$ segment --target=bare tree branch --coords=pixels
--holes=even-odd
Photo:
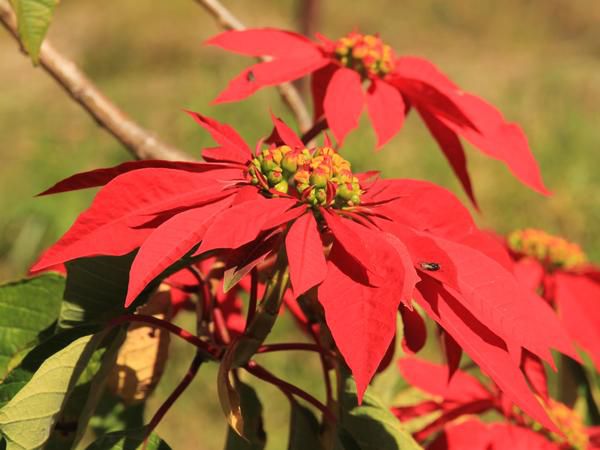
[[[311,128],[312,121],[310,116],[299,92],[291,83],[285,83],[277,86],[278,91],[284,102],[294,115],[298,124],[300,131],[303,133]],[[242,30],[247,27],[238,19],[225,7],[217,0],[194,0],[210,13],[221,27],[227,30]],[[261,61],[269,61],[268,57],[261,57]]]
[[[98,89],[78,68],[74,63],[62,55],[46,40],[42,46],[40,53],[40,66],[60,84],[73,100],[80,104],[95,120],[125,146],[134,158],[139,159],[190,160],[189,156],[177,149],[161,141],[149,131],[143,128],[134,122]],[[5,1],[0,1],[0,22],[19,44],[23,50],[18,34],[15,15],[9,5]]]

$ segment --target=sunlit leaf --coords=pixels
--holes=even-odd
[[[355,381],[348,375],[345,379],[344,392],[342,400],[343,409],[342,428],[349,434],[362,450],[400,449],[405,450],[422,450],[422,448],[402,426],[396,417],[368,390],[363,397],[362,404],[358,406]]]
[[[4,378],[8,372],[11,360],[17,353],[26,349],[30,343],[35,341],[41,332],[49,328],[57,319],[60,309],[65,282],[63,277],[56,274],[44,274],[40,276],[9,283],[0,286],[0,342],[0,379]]]
[[[243,425],[243,438],[232,429],[228,427],[228,432],[225,450],[261,450],[265,448],[266,440],[266,435],[263,426],[262,412],[263,410],[262,405],[254,389],[250,386],[242,382],[236,382],[236,389],[239,395],[240,401],[241,412],[244,418]]]
[[[24,47],[31,57],[33,61],[37,64],[39,56],[39,51],[52,19],[53,13],[55,8],[60,0],[11,0],[14,9],[17,17],[19,35]]]
[[[44,361],[27,384],[5,405],[0,410],[0,430],[7,441],[7,450],[31,450],[41,448],[49,438],[54,423],[74,388],[78,379],[103,336],[99,334],[82,336]]]

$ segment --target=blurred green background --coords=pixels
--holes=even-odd
[[[541,197],[518,183],[501,164],[483,157],[473,148],[468,149],[469,166],[483,213],[476,217],[480,224],[504,233],[516,227],[539,226],[581,243],[592,260],[600,262],[600,174],[600,2],[596,0],[462,0],[374,0],[364,1],[318,0],[318,30],[333,38],[356,28],[366,32],[377,32],[400,53],[429,57],[463,89],[479,94],[499,107],[509,119],[523,125],[553,197]],[[242,103],[212,107],[208,102],[251,60],[202,46],[202,41],[219,31],[211,17],[191,0],[156,2],[125,0],[103,4],[90,0],[61,3],[48,36],[57,48],[76,61],[100,88],[131,116],[165,140],[197,156],[203,146],[212,145],[208,136],[180,111],[188,107],[231,124],[251,143],[269,132],[268,108],[289,120],[289,115],[273,89],[266,89]],[[34,198],[35,194],[62,178],[77,172],[128,160],[126,151],[74,104],[48,76],[19,53],[13,40],[2,30],[0,40],[0,281],[22,275],[42,249],[56,239],[88,204],[94,192],[75,192],[47,198]],[[357,169],[380,169],[386,177],[426,178],[447,187],[465,199],[443,156],[416,116],[411,115],[402,132],[377,154],[373,153],[375,138],[364,117],[361,128],[348,137],[343,151]],[[225,428],[216,398],[214,368],[203,368],[197,381],[160,426],[158,431],[177,449],[221,449]],[[247,25],[298,28],[297,10],[301,0],[230,0],[225,2]],[[317,361],[271,355],[263,357],[275,371],[320,395]],[[270,449],[282,449],[287,413],[284,400],[266,408],[266,417]],[[192,353],[176,345],[166,379],[150,403],[151,412],[183,373]],[[263,399],[279,398],[279,392],[261,386]],[[285,321],[275,333],[291,339]]]

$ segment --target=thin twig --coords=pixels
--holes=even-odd
[[[129,314],[116,317],[107,324],[108,327],[113,327],[125,323],[144,323],[158,327],[166,330],[189,343],[193,345],[207,357],[214,359],[219,359],[222,353],[221,349],[217,348],[202,340],[200,338],[170,322],[153,316],[138,314]]]
[[[310,128],[312,124],[311,118],[299,92],[291,83],[284,83],[277,86],[280,96],[295,117],[300,131],[304,132]],[[210,13],[221,27],[227,30],[243,30],[247,27],[238,19],[224,6],[217,0],[194,0],[201,6]],[[270,61],[269,57],[260,57],[260,61]]]
[[[156,412],[149,423],[146,428],[144,441],[146,442],[152,433],[172,406],[187,388],[193,380],[204,360],[204,356],[199,352],[197,352],[187,372],[178,385]]]
[[[304,351],[315,352],[320,354],[325,351],[317,344],[305,343],[277,343],[275,344],[266,344],[260,347],[257,353],[261,354],[274,352],[285,351]],[[332,352],[327,356],[335,356]]]
[[[46,40],[41,48],[39,58],[41,67],[60,84],[68,95],[91,115],[98,124],[114,136],[137,159],[190,160],[189,156],[177,149],[161,141],[149,131],[143,128],[133,121],[98,89],[90,79],[77,67],[75,63],[64,56],[58,51]],[[5,1],[0,1],[0,22],[19,44],[24,52],[18,33],[16,19],[13,11]]]
[[[327,419],[332,422],[336,421],[335,417],[329,409],[321,402],[313,396],[305,391],[281,379],[274,375],[266,369],[258,364],[254,361],[249,361],[247,365],[243,368],[253,375],[277,387],[286,393],[295,395],[303,399],[320,410]]]

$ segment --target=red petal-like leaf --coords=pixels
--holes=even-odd
[[[37,195],[40,196],[89,188],[103,186],[116,177],[127,172],[144,168],[165,168],[178,169],[193,172],[202,172],[223,166],[218,165],[190,162],[182,162],[158,160],[144,160],[142,161],[129,161],[110,168],[102,168],[76,174],[69,177],[57,183],[48,189]]]
[[[208,228],[201,244],[195,255],[201,254],[214,249],[230,249],[237,248],[253,240],[264,228],[264,224],[288,210],[296,204],[296,200],[285,198],[278,198],[268,199],[263,199],[248,201],[235,206],[221,213]]]
[[[429,275],[443,282],[455,298],[459,301],[480,321],[505,340],[508,346],[523,347],[528,349],[550,363],[554,363],[549,348],[553,348],[571,356],[576,355],[569,339],[550,307],[543,300],[527,289],[520,286],[513,275],[496,262],[474,249],[442,239],[434,238],[437,245],[451,257],[456,269],[457,285],[452,285],[450,280],[436,272],[429,272]]]
[[[505,163],[513,175],[526,185],[538,192],[546,195],[550,193],[544,185],[539,167],[530,148],[526,137],[522,129],[516,124],[506,122],[501,113],[490,104],[475,96],[468,94],[462,94],[455,98],[456,103],[474,123],[477,130],[457,124],[448,119],[441,117],[447,125],[489,156]]]
[[[214,217],[231,204],[233,198],[229,197],[218,202],[202,207],[185,211],[173,217],[154,230],[141,246],[132,265],[130,272],[129,283],[125,306],[128,307],[149,283],[189,251],[195,245],[199,243],[207,228],[209,223]]]
[[[280,119],[276,117],[271,113],[271,117],[276,130],[278,135],[284,143],[294,149],[301,148],[305,147],[303,143],[296,133]]]
[[[147,168],[126,173],[115,178],[99,191],[90,207],[80,215],[66,234],[44,254],[34,267],[35,271],[63,262],[82,257],[97,255],[124,255],[140,246],[151,231],[149,228],[134,229],[129,226],[128,221],[139,217],[139,214],[155,205],[168,200],[179,193],[206,187],[206,180],[202,175],[173,169]]]
[[[252,29],[229,31],[221,33],[205,42],[208,45],[220,47],[226,50],[249,56],[263,56],[267,55],[279,58],[285,58],[292,55],[297,56],[321,54],[318,46],[302,35],[288,31],[269,28],[257,28]]]
[[[311,90],[313,102],[313,116],[315,121],[321,118],[324,113],[324,100],[329,84],[334,72],[338,70],[339,66],[335,64],[330,64],[312,73],[311,81]]]
[[[398,366],[402,375],[408,383],[430,394],[441,397],[445,400],[460,404],[489,399],[492,397],[491,393],[474,377],[465,372],[458,370],[450,381],[448,378],[448,370],[446,365],[436,364],[420,359],[413,357],[408,358],[402,358],[398,360]]]
[[[447,367],[448,375],[449,380],[453,378],[459,367],[462,355],[462,349],[450,334],[442,330],[442,346]]]
[[[430,279],[416,285],[422,296],[417,294],[416,299],[429,315],[451,334],[458,343],[481,368],[486,374],[492,378],[503,392],[533,418],[551,430],[557,430],[544,409],[532,393],[522,373],[509,354],[505,342],[486,327],[436,282]]]
[[[246,69],[233,79],[229,83],[226,89],[220,93],[213,103],[219,103],[230,102],[244,99],[263,87],[276,85],[300,78],[320,68],[329,63],[329,59],[321,55],[315,55],[314,57],[308,58],[288,58],[256,64]]]
[[[427,127],[440,147],[472,203],[476,209],[479,209],[472,187],[471,180],[467,168],[465,152],[458,136],[448,127],[425,109],[417,108]]]
[[[362,203],[366,205],[371,203],[386,202],[377,206],[377,211],[393,220],[393,222],[407,225],[417,230],[425,230],[440,236],[460,241],[477,229],[469,212],[453,193],[430,182],[406,179],[378,179],[363,196]]]
[[[209,132],[212,138],[221,146],[227,150],[227,159],[242,164],[248,163],[252,158],[252,154],[250,149],[246,143],[233,128],[228,125],[220,123],[213,119],[191,111],[184,111],[188,114],[200,125]]]
[[[513,271],[517,279],[531,290],[535,292],[541,285],[544,274],[544,269],[538,261],[532,258],[523,258],[513,264]]]
[[[402,299],[398,293],[406,290],[405,281],[405,269],[397,251],[381,234],[363,227],[361,238],[369,242],[369,254],[365,256],[370,264],[378,264],[379,285],[375,287],[367,286],[353,279],[354,264],[345,251],[340,251],[338,244],[334,243],[329,258],[327,276],[318,289],[318,297],[325,310],[325,317],[334,339],[352,372],[356,380],[359,401],[383,358],[395,333],[397,309]]]
[[[538,357],[527,351],[524,351],[522,357],[522,369],[532,387],[544,400],[548,400],[548,388],[547,377],[543,362]]]
[[[410,310],[409,308],[402,304],[399,309],[403,320],[404,336],[403,346],[406,352],[406,350],[412,353],[416,353],[422,349],[425,344],[427,336],[427,330],[423,319],[416,309]]]
[[[359,119],[365,103],[364,94],[362,87],[360,75],[356,71],[346,68],[340,68],[333,75],[328,86],[324,101],[324,109],[328,124],[339,144],[341,145],[347,133],[357,127]]]
[[[600,283],[586,276],[557,272],[554,277],[555,281],[555,300],[561,320],[570,335],[582,349],[588,353],[596,367],[600,369]]]
[[[313,214],[307,213],[297,219],[292,225],[285,239],[291,282],[294,294],[297,297],[324,280],[327,272],[327,264],[324,255],[323,248],[323,244],[318,230],[316,221]]]
[[[375,78],[367,91],[366,98],[367,110],[377,136],[377,147],[381,147],[387,143],[402,127],[404,120],[406,106],[400,93],[396,88],[385,82]]]

